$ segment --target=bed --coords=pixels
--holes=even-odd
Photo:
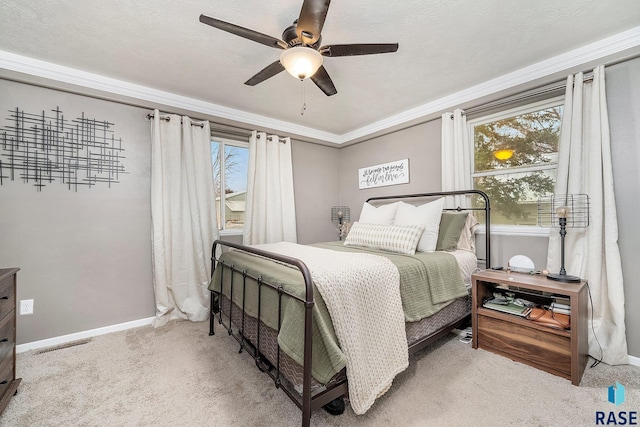
[[[212,278],[209,288],[211,296],[210,335],[215,333],[215,320],[239,342],[239,352],[248,351],[257,364],[302,410],[302,426],[309,426],[312,411],[323,407],[335,415],[344,411],[344,399],[348,398],[355,412],[362,413],[387,389],[396,374],[406,368],[408,357],[454,329],[463,327],[469,320],[470,311],[469,284],[471,274],[480,262],[490,266],[490,208],[488,196],[481,191],[471,190],[369,198],[364,204],[360,221],[354,223],[345,240],[304,246],[284,243],[247,246],[217,240],[212,246]],[[478,218],[485,223],[484,261],[476,256],[474,232]],[[443,207],[445,197],[460,196],[467,204],[450,210]],[[364,370],[376,365],[376,361],[384,360],[372,375]],[[418,224],[418,219],[427,218],[426,223]],[[439,227],[430,227],[436,220]],[[447,250],[418,250],[426,248]]]

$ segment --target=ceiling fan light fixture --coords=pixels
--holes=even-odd
[[[310,77],[322,66],[323,58],[321,54],[313,48],[301,46],[297,46],[288,49],[283,52],[280,57],[280,62],[289,74],[298,79],[303,80]]]

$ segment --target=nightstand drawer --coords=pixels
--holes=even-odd
[[[14,290],[14,275],[9,276],[4,278],[0,283],[0,319],[4,318],[14,310],[15,310],[16,302]]]
[[[516,358],[526,360],[538,366],[547,368],[570,377],[571,373],[571,338],[550,332],[546,332],[536,328],[531,328],[510,322],[485,316],[478,316],[478,347],[497,350],[501,353],[513,356]]]

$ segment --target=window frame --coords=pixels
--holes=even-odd
[[[225,228],[226,224],[225,211],[222,207],[224,206],[226,196],[222,189],[225,188],[225,172],[224,155],[226,146],[231,146],[249,149],[249,141],[245,141],[237,140],[211,135],[210,142],[211,144],[215,143],[219,143],[218,157],[220,168],[220,212],[216,212],[216,215],[220,214],[220,223],[223,227],[219,229],[219,236],[242,236],[244,231],[244,227],[240,228],[228,229]]]
[[[552,165],[545,164],[541,165],[502,169],[489,171],[475,172],[475,158],[474,127],[493,122],[502,119],[558,106],[564,106],[564,96],[555,96],[543,100],[526,103],[520,105],[477,117],[467,121],[467,126],[470,148],[469,152],[471,157],[470,162],[471,172],[470,176],[472,185],[475,177],[500,175],[518,173],[524,173],[545,170],[557,169],[557,162]],[[533,225],[497,225],[491,224],[491,233],[497,235],[536,237],[548,237],[552,228]],[[478,228],[477,232],[481,234],[487,234],[483,223]]]

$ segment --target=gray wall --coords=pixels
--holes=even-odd
[[[17,107],[26,112],[39,113],[60,107],[66,119],[71,120],[84,115],[89,118],[105,119],[113,123],[114,136],[122,139],[124,163],[127,174],[121,175],[119,184],[81,188],[76,192],[59,183],[50,183],[39,192],[33,185],[6,179],[0,187],[0,267],[19,267],[17,293],[18,299],[34,299],[34,314],[17,316],[17,340],[19,344],[154,316],[153,291],[151,285],[150,212],[150,149],[149,122],[144,119],[147,110],[51,90],[0,80],[0,126],[5,127],[11,124],[6,118],[9,110]]]
[[[636,284],[640,275],[640,266],[637,255],[640,251],[640,227],[637,222],[640,209],[640,58],[627,62],[608,67],[605,72],[610,128],[613,168],[619,231],[619,245],[624,279],[626,315],[626,328],[629,354],[640,358],[640,312],[635,305],[640,301],[640,287]]]
[[[339,152],[338,148],[308,143],[293,140],[292,145],[293,170],[298,242],[304,244],[334,240],[338,239],[337,231],[330,219],[331,207],[337,205],[339,201]]]
[[[441,187],[440,140],[441,126],[439,121],[431,121],[360,143],[345,147],[340,150],[340,202],[345,205],[350,206],[352,222],[357,220],[364,202],[368,197],[425,192],[440,191]],[[358,169],[383,163],[404,159],[409,158],[410,182],[406,184],[358,190]]]

